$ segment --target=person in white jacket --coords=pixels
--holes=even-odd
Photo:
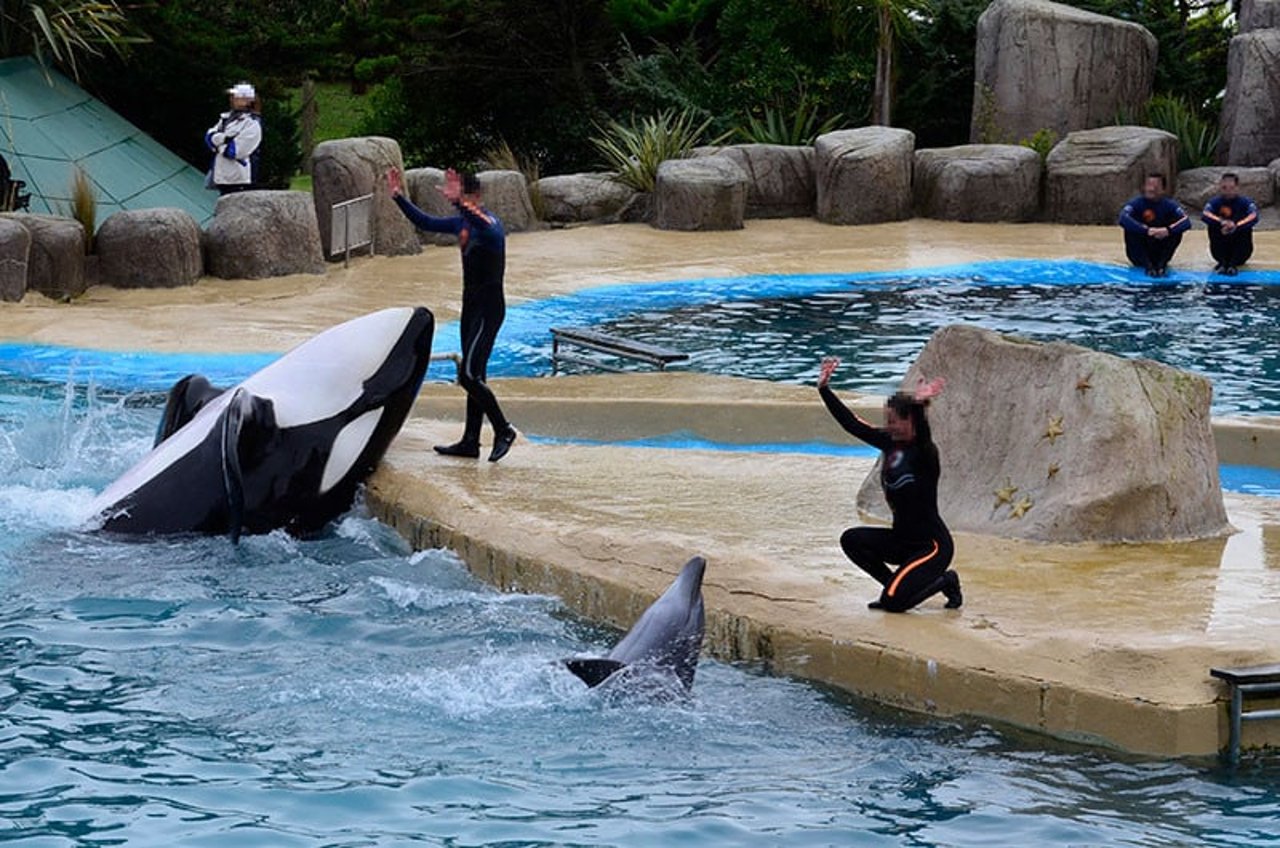
[[[210,184],[223,195],[254,188],[254,172],[253,163],[262,141],[262,133],[260,119],[254,108],[256,101],[256,91],[250,83],[242,82],[229,89],[230,110],[221,114],[219,121],[205,133],[206,146],[214,153],[210,176]]]

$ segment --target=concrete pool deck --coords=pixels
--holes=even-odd
[[[1280,501],[1227,495],[1230,518],[1240,532],[1226,539],[1181,544],[1048,546],[971,535],[958,538],[957,566],[965,582],[966,606],[945,612],[940,601],[901,617],[868,611],[875,585],[845,561],[835,540],[855,519],[854,494],[871,460],[825,455],[677,450],[522,441],[500,466],[439,458],[429,445],[456,437],[462,402],[456,387],[432,384],[368,488],[371,507],[418,545],[456,549],[478,575],[502,588],[555,594],[584,616],[626,627],[692,553],[707,554],[708,649],[725,660],[763,660],[771,670],[816,680],[889,704],[927,713],[974,715],[1073,739],[1159,755],[1208,755],[1226,743],[1224,696],[1208,668],[1280,661]],[[919,221],[852,229],[790,220],[749,223],[744,231],[709,234],[666,233],[635,225],[581,228],[512,236],[509,248],[508,299],[545,297],[605,283],[753,274],[875,271],[1010,258],[1120,259],[1117,228],[1038,225],[969,225]],[[456,316],[459,300],[456,248],[427,248],[421,256],[362,260],[319,276],[231,282],[207,279],[185,290],[145,291],[94,290],[68,306],[33,297],[0,308],[0,338],[106,349],[206,351],[281,351],[342,319],[388,305],[424,302],[444,321]],[[714,440],[748,443],[842,438],[809,389],[721,378],[671,374],[503,381],[497,387],[516,423],[533,434],[611,440],[689,429]],[[1274,423],[1229,439],[1243,462],[1276,444]],[[1280,269],[1280,232],[1258,232],[1255,268]],[[1178,267],[1209,270],[1204,232],[1185,238]],[[1245,726],[1245,744],[1280,744],[1280,727]]]

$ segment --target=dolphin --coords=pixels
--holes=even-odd
[[[91,526],[108,532],[142,534],[195,533],[226,534],[237,542],[242,532],[263,533],[280,527],[299,535],[316,531],[350,507],[359,484],[372,472],[408,415],[427,371],[434,329],[434,316],[425,307],[384,309],[334,326],[300,345],[229,390],[218,389],[197,374],[183,379],[171,390],[153,449],[94,499]]]
[[[595,687],[619,673],[630,669],[645,670],[654,669],[674,674],[687,693],[692,687],[705,629],[705,608],[701,590],[706,564],[704,557],[695,556],[686,563],[672,584],[641,616],[631,629],[604,658],[577,657],[563,660],[568,669],[591,687]]]

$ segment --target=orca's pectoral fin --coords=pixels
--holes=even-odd
[[[154,445],[158,445],[183,427],[208,403],[223,394],[225,390],[213,386],[203,375],[191,374],[178,381],[169,391],[164,412],[156,434]]]
[[[625,664],[615,660],[604,658],[570,658],[563,661],[566,667],[590,687],[596,687],[613,674],[625,667]]]
[[[237,389],[223,414],[221,434],[221,447],[222,469],[228,519],[229,536],[233,544],[237,544],[244,524],[244,484],[239,452],[240,437],[246,418],[252,414],[252,396],[242,389]]]

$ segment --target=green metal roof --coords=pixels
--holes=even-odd
[[[23,180],[31,195],[30,212],[67,215],[75,164],[84,170],[96,191],[98,224],[117,210],[162,207],[184,208],[202,226],[212,219],[217,193],[204,188],[204,175],[53,69],[45,71],[33,58],[0,59],[0,152],[9,164],[14,179]]]

